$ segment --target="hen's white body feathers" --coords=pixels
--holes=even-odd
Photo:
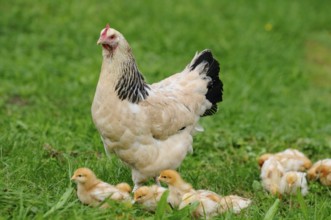
[[[211,80],[207,75],[208,63],[202,62],[192,68],[193,63],[197,61],[201,53],[197,54],[189,65],[180,73],[175,74],[160,82],[150,85],[145,84],[137,68],[129,46],[123,36],[115,30],[108,27],[102,31],[99,41],[103,44],[103,62],[100,76],[92,106],[92,114],[93,120],[102,138],[106,152],[113,152],[123,161],[132,168],[132,176],[136,189],[148,178],[157,176],[161,170],[177,168],[188,153],[192,151],[192,135],[195,130],[199,130],[198,119],[215,104],[206,99],[207,88]],[[128,78],[126,83],[124,79],[130,72],[136,79]],[[116,49],[105,49],[110,48],[116,43]],[[137,79],[137,87],[132,81]],[[109,37],[115,35],[116,41]],[[126,91],[132,90],[130,94]]]

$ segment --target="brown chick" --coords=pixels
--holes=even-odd
[[[157,206],[157,203],[160,201],[161,197],[166,190],[166,188],[160,186],[154,185],[150,186],[143,186],[138,188],[134,193],[134,202],[136,202],[143,205],[146,210],[151,211],[155,211]]]
[[[313,164],[313,166],[307,171],[307,175],[309,180],[316,180],[320,178],[321,183],[325,185],[330,185],[331,183],[331,180],[328,181],[327,179],[328,174],[327,174],[329,169],[329,174],[331,170],[331,159],[322,159],[324,160],[320,160]],[[331,178],[330,176],[329,178]],[[330,183],[328,183],[329,181]]]
[[[331,186],[331,166],[330,166],[327,164],[321,164],[317,169],[317,173],[319,173],[319,177],[321,184],[325,185],[326,186]]]
[[[165,170],[160,173],[159,179],[160,181],[165,183],[168,185],[169,189],[168,203],[170,203],[172,207],[177,207],[180,205],[183,195],[187,193],[192,192],[194,191],[191,185],[183,180],[178,172],[174,170]]]
[[[74,173],[71,179],[77,183],[77,195],[80,201],[84,204],[86,204],[94,207],[99,205],[101,203],[106,199],[109,198],[113,200],[122,201],[131,201],[130,196],[128,192],[121,191],[121,190],[109,184],[98,179],[94,173],[88,168],[78,168]],[[101,207],[107,207],[107,204],[106,204]]]

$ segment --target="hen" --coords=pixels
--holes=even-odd
[[[222,101],[223,84],[219,78],[219,64],[210,51],[206,50],[196,54],[193,59],[182,72],[173,75],[157,83],[148,85],[139,71],[130,47],[128,43],[121,33],[107,26],[101,32],[100,37],[97,43],[102,45],[103,62],[91,110],[94,123],[102,138],[106,152],[112,152],[132,168],[132,178],[135,185],[134,191],[149,178],[158,176],[161,170],[178,168],[188,152],[192,152],[192,136],[194,132],[203,130],[198,124],[199,117],[216,114],[217,108],[217,103]]]

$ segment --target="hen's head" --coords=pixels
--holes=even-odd
[[[103,48],[103,54],[107,56],[113,55],[115,51],[116,51],[119,49],[124,48],[124,49],[128,47],[128,45],[125,39],[121,33],[114,29],[110,28],[109,24],[107,24],[105,28],[101,31],[99,39],[97,42],[97,44],[101,44]]]
[[[71,180],[72,180],[79,184],[85,184],[85,183],[93,181],[97,179],[94,173],[88,168],[80,168],[76,170],[71,178]]]

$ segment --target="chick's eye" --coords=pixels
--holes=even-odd
[[[167,177],[168,176],[163,176],[161,177],[166,179]]]
[[[81,173],[80,175],[79,173],[78,177],[82,177]]]

